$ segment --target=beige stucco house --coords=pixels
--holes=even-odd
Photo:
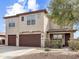
[[[51,40],[52,39],[62,39],[62,41],[63,45],[67,45],[68,44],[68,40],[73,38],[73,33],[76,31],[71,28],[73,27],[68,26],[65,28],[66,27],[60,28],[60,26],[57,26],[59,25],[53,23],[51,19],[50,21],[47,16],[47,13],[49,13],[45,10],[38,10],[36,11],[28,12],[19,14],[12,16],[10,16],[4,17],[6,25],[6,45],[15,46],[27,46],[40,47],[44,47],[45,45],[45,40],[47,39]]]

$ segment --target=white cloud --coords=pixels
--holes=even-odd
[[[17,3],[16,3],[12,6],[10,6],[7,8],[7,12],[6,16],[15,15],[19,13],[25,12],[25,9],[24,11],[23,6]]]
[[[23,5],[24,0],[18,0],[18,2],[13,4],[13,5],[7,7],[6,13],[5,16],[10,16],[14,15],[25,12],[26,10],[24,8],[24,3]]]
[[[26,0],[18,0],[18,2],[24,2]]]
[[[37,10],[39,6],[36,1],[37,0],[27,0],[29,1],[25,0],[18,0],[18,2],[17,2],[12,5],[8,6],[6,12],[5,16],[10,16],[15,15],[21,13],[23,13],[27,11],[32,10],[32,11]],[[27,7],[26,9],[24,8]],[[26,4],[28,5],[25,5]]]
[[[39,6],[36,1],[37,0],[28,0],[28,9],[31,10],[36,10],[40,7]]]

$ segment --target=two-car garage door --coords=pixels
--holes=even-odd
[[[18,41],[19,45],[19,46],[23,46],[34,47],[40,47],[41,45],[41,35],[39,34],[21,34],[23,35],[19,35],[19,43]],[[8,45],[13,46],[17,45],[16,44],[16,35],[9,35],[8,38]]]
[[[27,46],[36,47],[40,47],[41,43],[41,35],[39,34],[30,34],[28,35],[20,35],[19,38],[19,45],[22,46]]]

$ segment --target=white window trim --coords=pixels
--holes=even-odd
[[[15,22],[9,22],[8,27],[11,28],[15,27],[15,25],[16,27]]]
[[[36,15],[30,15],[28,16],[27,17],[27,25],[31,25],[35,25],[36,23]],[[32,21],[34,20],[35,21],[34,24],[33,23]],[[28,22],[29,20],[30,22],[29,23],[31,24],[28,24]],[[33,18],[33,16],[34,16],[34,17]]]
[[[62,39],[63,37],[63,35],[59,34],[54,34],[53,37],[53,39]],[[58,37],[62,36],[61,37],[61,38]],[[54,38],[54,36],[55,36],[55,37]]]

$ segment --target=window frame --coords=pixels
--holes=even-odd
[[[27,16],[27,25],[35,25],[36,23],[36,15],[31,15]],[[29,22],[29,23],[28,24],[28,22]]]
[[[24,21],[24,17],[22,15],[21,20],[22,21]]]
[[[56,40],[63,39],[63,35],[61,34],[57,34],[53,34],[53,40]],[[61,35],[61,38],[59,38],[60,36]],[[55,39],[54,37],[56,35]]]
[[[31,25],[35,25],[36,22],[33,18],[31,21]]]
[[[30,20],[27,20],[27,25],[30,25]]]
[[[15,27],[15,22],[10,22],[8,25],[9,28]]]

